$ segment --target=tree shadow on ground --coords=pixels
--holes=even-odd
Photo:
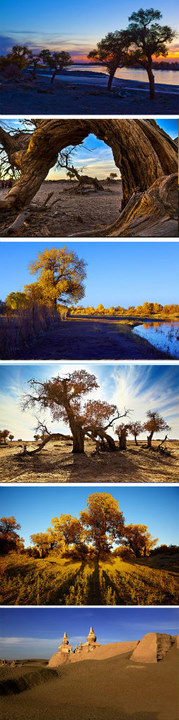
[[[135,449],[113,453],[98,453],[92,450],[87,451],[83,454],[73,454],[68,448],[59,446],[53,446],[52,451],[42,450],[40,454],[28,455],[24,455],[21,453],[15,453],[5,457],[3,455],[1,461],[1,476],[3,481],[15,480],[16,476],[20,480],[21,475],[27,474],[27,481],[33,481],[33,477],[36,473],[41,476],[50,474],[49,482],[53,480],[53,473],[56,477],[58,483],[58,474],[60,482],[91,482],[95,481],[100,482],[101,478],[104,482],[141,482],[160,481],[160,476],[168,478],[168,481],[175,481],[175,465],[172,458],[168,458],[144,451],[140,451],[136,454]],[[48,482],[48,477],[45,477],[45,481]]]
[[[88,592],[86,601],[86,605],[103,605],[104,603],[103,598],[101,592],[100,582],[99,567],[99,562],[98,557],[95,561],[94,566],[94,570],[93,572],[88,579]]]
[[[104,570],[103,571],[103,577],[105,581],[105,585],[107,589],[112,589],[113,593],[115,593],[116,600],[116,604],[126,605],[128,601],[127,598],[125,603],[123,597],[121,598],[119,594],[119,591],[114,581],[109,577],[108,573]]]
[[[48,604],[52,605],[53,604],[61,605],[66,604],[70,590],[70,588],[76,584],[78,579],[80,579],[82,575],[84,567],[84,561],[83,561],[80,566],[79,571],[75,570],[62,584],[60,584],[59,588],[58,588],[54,590],[52,589],[48,595]]]

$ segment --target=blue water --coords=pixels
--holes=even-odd
[[[179,358],[179,322],[172,321],[170,322],[157,322],[153,323],[149,322],[135,327],[132,332],[147,340],[158,349],[164,352],[169,354],[172,358]]]

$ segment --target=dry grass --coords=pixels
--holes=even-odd
[[[154,451],[144,448],[145,442],[140,442],[137,447],[132,441],[127,443],[127,451],[112,453],[95,453],[95,444],[90,441],[85,443],[85,455],[72,455],[72,441],[49,442],[40,453],[33,456],[22,456],[22,443],[12,442],[0,446],[0,479],[1,483],[23,482],[30,483],[43,482],[50,483],[54,482],[59,483],[101,482],[120,483],[146,483],[179,482],[179,441],[172,440],[167,442],[167,447],[171,453],[170,457],[155,452],[158,442],[153,443]],[[36,447],[35,443],[29,442],[26,446],[31,449]]]
[[[17,313],[6,315],[0,315],[0,359],[7,359],[16,358],[18,353],[28,349],[29,346],[36,337],[41,338],[50,325],[53,321],[53,313],[45,306],[36,305],[35,307],[30,307]]]
[[[124,562],[119,557],[115,558],[111,556],[105,561],[100,561],[99,566],[93,559],[83,562],[62,558],[55,553],[42,560],[29,558],[23,555],[12,554],[1,559],[1,579],[0,604],[5,605],[148,605],[179,605],[179,561],[177,567],[163,570],[148,567],[144,559],[139,562]]]

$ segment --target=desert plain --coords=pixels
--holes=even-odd
[[[102,452],[96,452],[94,442],[85,440],[85,454],[72,454],[72,440],[68,439],[60,441],[51,440],[38,454],[30,455],[23,454],[23,441],[13,441],[0,446],[0,483],[40,483],[67,483],[92,482],[117,483],[121,482],[126,483],[147,483],[172,482],[177,483],[179,479],[179,440],[167,440],[167,450],[170,454],[156,452],[159,441],[153,440],[153,448],[148,450],[145,442],[139,441],[137,447],[132,440],[127,443],[127,450],[114,453]],[[35,449],[39,444],[34,441],[27,441],[26,446],[29,451]]]
[[[159,661],[146,661],[145,657],[138,658],[138,663],[132,655],[135,643],[121,643],[126,646],[127,651],[120,654],[120,643],[108,646],[102,646],[94,652],[100,650],[101,659],[86,659],[79,662],[68,663],[68,659],[64,664],[56,667],[48,667],[48,661],[21,660],[12,667],[9,663],[0,667],[1,714],[2,720],[58,720],[92,720],[150,720],[177,720],[179,699],[177,670],[178,652],[175,641],[171,646],[163,658]],[[111,656],[106,657],[106,647],[111,647]]]

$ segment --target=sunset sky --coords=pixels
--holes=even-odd
[[[29,391],[28,381],[33,377],[40,382],[44,382],[58,375],[63,376],[80,368],[96,376],[99,387],[89,394],[85,399],[100,399],[116,405],[121,415],[125,408],[130,410],[129,418],[131,422],[140,420],[144,424],[147,410],[158,411],[165,419],[171,429],[168,433],[168,438],[179,438],[179,369],[177,365],[160,366],[135,364],[119,365],[94,364],[58,363],[52,364],[48,363],[42,364],[37,364],[14,364],[9,365],[1,364],[0,369],[0,428],[8,428],[16,439],[21,438],[25,440],[33,439],[37,422],[37,408],[23,412],[21,406],[23,395]],[[69,427],[61,421],[52,421],[52,416],[49,410],[39,414],[40,419],[44,420],[50,432],[61,432],[68,435]],[[147,435],[147,431],[139,436],[144,440]],[[163,438],[165,434],[162,430],[157,436]]]
[[[54,50],[68,50],[75,62],[85,61],[89,51],[95,47],[97,42],[109,32],[118,29],[125,29],[128,23],[128,19],[132,12],[138,8],[132,0],[128,0],[125,4],[119,5],[118,0],[113,0],[112,6],[105,0],[91,0],[90,4],[80,0],[71,0],[67,3],[59,3],[59,0],[37,0],[33,0],[29,3],[22,3],[22,0],[1,0],[1,55],[9,52],[13,44],[25,44],[33,50],[40,49],[44,47]],[[173,29],[177,29],[178,5],[177,0],[172,0],[170,4],[165,0],[159,0],[153,8],[160,10],[162,14],[161,25],[169,24]],[[177,35],[171,46],[168,59],[178,59],[179,44]],[[152,7],[150,0],[144,5],[145,9]]]
[[[85,608],[78,607],[52,608],[13,608],[0,608],[0,656],[7,659],[30,658],[49,658],[57,649],[62,640],[64,632],[67,631],[68,638],[73,647],[81,641],[85,643],[91,624],[96,634],[98,642],[104,644],[112,642],[141,639],[148,632],[168,633],[172,635],[178,634],[179,620],[178,608],[146,608],[142,607],[132,608],[114,608],[110,607],[96,608],[91,607]]]

